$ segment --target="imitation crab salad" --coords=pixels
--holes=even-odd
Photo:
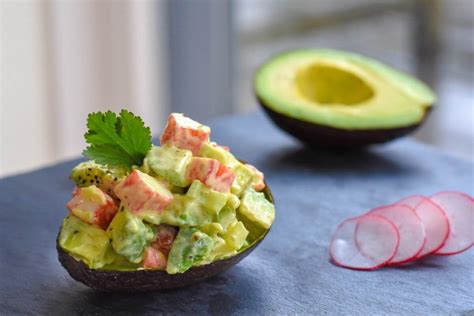
[[[210,141],[210,128],[180,114],[171,113],[160,139],[161,146],[152,145],[150,128],[145,127],[142,119],[123,109],[118,115],[112,112],[89,114],[85,139],[89,145],[83,154],[91,160],[79,164],[73,168],[70,176],[76,185],[71,199],[67,204],[70,213],[65,217],[58,238],[58,246],[65,252],[91,269],[126,271],[149,269],[164,270],[169,274],[183,273],[191,268],[231,257],[243,251],[262,238],[271,227],[275,214],[274,206],[266,194],[263,174],[253,166],[239,161],[226,147]]]

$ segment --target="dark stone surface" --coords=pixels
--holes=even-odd
[[[224,118],[213,122],[213,140],[230,146],[237,156],[254,164],[265,172],[277,206],[276,220],[271,232],[256,250],[236,266],[219,275],[196,285],[172,291],[141,294],[108,294],[95,291],[73,280],[61,266],[57,259],[55,240],[72,187],[68,179],[69,170],[77,161],[64,163],[26,174],[0,180],[0,255],[1,287],[0,314],[42,314],[153,313],[270,314],[382,315],[387,314],[422,315],[446,315],[467,314],[474,309],[473,250],[451,257],[433,257],[408,266],[387,268],[371,272],[352,271],[334,266],[328,260],[327,246],[332,233],[339,222],[380,204],[390,203],[413,193],[429,194],[446,189],[458,190],[474,194],[474,164],[447,156],[431,148],[409,140],[404,140],[365,151],[339,154],[308,150],[276,129],[260,113],[246,116]]]

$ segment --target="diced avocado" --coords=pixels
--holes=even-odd
[[[138,218],[134,216],[126,209],[122,207],[110,224],[107,233],[110,238],[112,246],[117,253],[123,256],[133,263],[137,263],[141,261],[143,252],[148,243],[153,239],[154,235],[153,229],[149,226],[145,224]]]
[[[167,189],[173,193],[181,193],[179,194],[185,193],[185,188],[174,185],[167,181],[162,177],[157,174],[150,168],[149,163],[147,159],[144,159],[143,165],[138,168],[133,168],[138,170],[151,176],[160,182],[164,184]]]
[[[239,163],[233,170],[236,176],[231,188],[231,193],[236,194],[234,195],[240,196],[250,185],[252,181],[254,176],[254,172],[248,167],[243,164]]]
[[[151,168],[149,164],[149,160],[144,158],[143,163],[141,166],[133,168],[134,169],[138,169],[138,170],[147,174],[153,177],[158,177],[158,176]]]
[[[87,187],[83,187],[81,190],[82,197],[87,200],[95,204],[102,204],[106,202],[105,197],[103,193],[101,195],[101,191],[94,185],[92,185]]]
[[[217,216],[220,210],[224,207],[227,202],[228,194],[216,191],[207,187],[198,180],[195,180],[191,185],[186,195],[196,201],[207,211],[213,216]]]
[[[235,198],[230,197],[230,194],[222,193],[211,189],[202,184],[199,180],[195,180],[185,195],[179,194],[175,194],[173,200],[164,210],[161,214],[153,214],[142,217],[146,221],[156,225],[163,223],[175,226],[200,226],[217,221],[217,216],[226,203],[236,204]],[[228,201],[232,199],[232,203]]]
[[[256,192],[253,188],[248,188],[244,193],[241,200],[241,204],[238,209],[238,213],[249,220],[258,224],[264,228],[269,229],[272,224],[274,219],[275,213],[274,205],[266,199],[264,193],[260,192]]]
[[[108,194],[114,196],[113,188],[130,172],[126,168],[113,166],[109,166],[98,164],[92,160],[90,160],[79,164],[73,168],[70,175],[70,179],[73,180],[78,187],[86,187],[91,185],[95,185]]]
[[[170,192],[178,194],[183,194],[186,192],[186,188],[177,186],[170,183],[160,176],[155,174],[154,172],[151,173],[155,175],[151,176],[163,184]]]
[[[214,245],[214,239],[203,232],[195,228],[182,227],[173,243],[168,259],[166,271],[170,274],[180,273],[184,272],[193,266],[199,265],[212,250]]]
[[[90,268],[95,269],[103,267],[105,264],[110,263],[112,259],[106,255],[110,246],[109,239],[105,231],[95,226],[89,225],[73,215],[68,215],[63,222],[59,238],[59,243],[62,248],[78,259],[80,259],[90,267]]]
[[[233,170],[235,166],[239,164],[239,162],[230,152],[225,150],[224,148],[220,147],[215,144],[211,143],[206,143],[202,145],[199,155],[202,157],[216,159],[227,167]]]
[[[110,245],[107,250],[105,256],[104,262],[108,263],[101,268],[103,270],[126,271],[135,270],[142,266],[138,263],[133,263],[129,261],[124,257],[116,253],[112,246]]]
[[[211,236],[216,236],[214,235],[220,234],[224,232],[224,230],[221,224],[217,223],[209,223],[199,227],[200,230]]]
[[[220,236],[212,235],[214,239],[214,245],[212,250],[210,254],[205,259],[206,262],[210,262],[228,257],[233,255],[246,244],[246,240],[248,233],[249,233],[245,227],[242,222],[234,221],[229,227],[226,231],[221,233]]]
[[[219,237],[215,236],[217,237],[214,237],[214,246],[210,254],[205,258],[205,262],[208,263],[221,259],[229,257],[237,253],[237,250],[233,247],[228,244],[223,238]]]
[[[165,211],[163,211],[163,213],[153,212],[142,212],[139,216],[140,219],[147,223],[158,225],[162,222],[162,214],[164,214]]]
[[[149,221],[155,224],[163,223],[175,226],[200,226],[214,221],[215,216],[214,216],[209,212],[196,200],[186,195],[176,194],[172,202],[167,206],[162,214],[154,221]]]
[[[228,227],[226,231],[223,235],[223,237],[226,241],[233,249],[238,250],[243,246],[249,233],[249,232],[245,227],[243,223],[239,221],[237,221]]]
[[[229,194],[226,205],[224,206],[217,217],[217,221],[222,227],[224,231],[226,231],[228,227],[232,224],[237,221],[236,219],[235,210],[239,207],[240,203],[240,199],[235,195],[233,194]]]
[[[239,197],[233,194],[230,194],[228,197],[227,202],[225,206],[231,208],[229,209],[235,210],[239,207],[240,203],[240,201]]]
[[[249,231],[249,233],[247,237],[247,241],[251,243],[252,243],[257,240],[268,231],[267,230],[259,224],[251,220],[239,213],[237,213],[237,220],[242,222],[247,230]]]
[[[220,212],[218,216],[218,222],[220,223],[224,230],[227,230],[227,227],[231,224],[236,221],[236,214],[235,210],[232,209],[227,206],[225,206]]]
[[[144,164],[146,165],[158,175],[174,185],[181,187],[187,187],[190,183],[186,176],[186,172],[188,167],[191,162],[193,156],[191,151],[179,148],[169,145],[163,145],[162,147],[154,146],[147,154]]]

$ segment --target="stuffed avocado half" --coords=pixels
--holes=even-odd
[[[263,174],[253,166],[241,162],[225,147],[210,141],[210,128],[176,113],[170,115],[160,140],[161,146],[152,145],[149,131],[145,132],[142,120],[125,110],[118,116],[113,113],[94,113],[89,116],[86,140],[90,145],[84,153],[90,160],[79,164],[71,171],[71,178],[76,185],[72,198],[66,205],[70,212],[64,219],[57,240],[60,261],[75,279],[95,288],[86,275],[96,273],[93,277],[106,276],[110,272],[132,276],[145,271],[147,279],[154,277],[150,273],[156,271],[161,277],[177,275],[221,261],[226,261],[249,250],[264,237],[273,223],[275,211],[271,194],[264,181]]]

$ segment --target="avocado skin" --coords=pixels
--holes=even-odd
[[[222,272],[236,264],[252,252],[258,245],[262,239],[261,239],[245,251],[227,259],[216,261],[206,265],[192,268],[185,272],[172,275],[160,270],[117,271],[90,269],[82,262],[75,259],[67,253],[57,243],[58,258],[63,267],[65,268],[73,279],[99,291],[112,292],[131,292],[135,293],[165,290],[183,287],[196,283]]]
[[[192,268],[183,273],[169,274],[165,271],[157,270],[115,271],[95,269],[90,269],[82,261],[78,261],[63,250],[59,244],[59,232],[57,237],[56,246],[58,253],[58,259],[61,264],[68,272],[73,279],[84,284],[93,289],[105,292],[122,292],[135,293],[168,290],[183,287],[197,283],[222,272],[235,265],[251,253],[260,243],[269,232],[269,228],[252,246],[237,254],[229,258],[212,262],[205,265]],[[266,182],[263,192],[270,202],[274,203],[273,196]]]
[[[419,123],[405,127],[385,129],[349,130],[325,126],[296,119],[274,111],[265,105],[263,101],[257,97],[259,103],[269,117],[276,125],[289,134],[295,137],[304,143],[312,147],[330,149],[358,149],[369,145],[387,142],[411,133],[419,127],[425,120],[432,108],[427,109],[423,118]]]

